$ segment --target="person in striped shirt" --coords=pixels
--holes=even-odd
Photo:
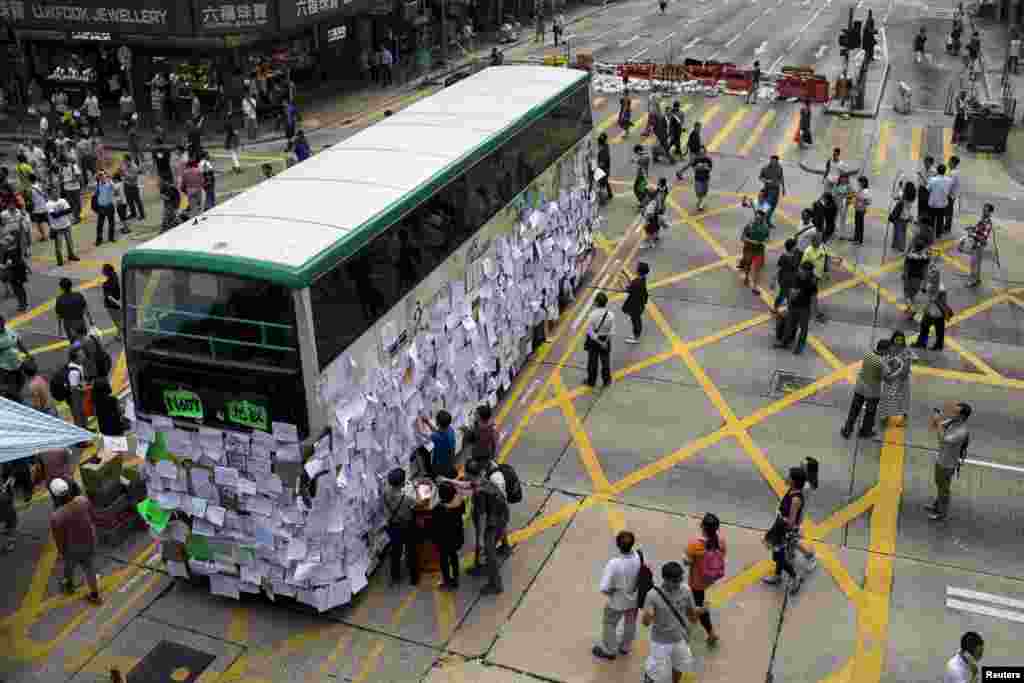
[[[993,230],[992,217],[994,206],[990,203],[986,203],[983,208],[982,217],[974,227],[970,230],[969,235],[973,245],[970,255],[970,278],[967,283],[967,287],[976,287],[980,285],[981,279],[981,271],[984,253]]]
[[[868,439],[875,436],[875,427],[876,415],[881,393],[884,365],[884,356],[888,351],[890,343],[888,339],[882,339],[877,342],[875,349],[867,353],[863,360],[846,422],[841,431],[842,438],[850,438],[862,408],[866,405],[863,421],[857,437]]]

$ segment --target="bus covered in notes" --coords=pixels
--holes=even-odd
[[[491,67],[424,99],[128,252],[123,259],[125,341],[134,412],[183,428],[265,433],[310,446],[330,429],[354,448],[396,462],[417,442],[413,418],[447,408],[460,424],[468,410],[506,390],[533,347],[537,326],[556,317],[590,268],[592,227],[598,215],[590,190],[592,120],[589,73],[534,65]]]

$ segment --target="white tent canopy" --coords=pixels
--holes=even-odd
[[[54,448],[66,447],[85,441],[91,441],[96,435],[58,418],[4,398],[0,398],[0,463],[30,457],[41,451]]]

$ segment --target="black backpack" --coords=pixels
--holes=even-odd
[[[491,472],[497,470],[502,474],[505,483],[506,503],[513,504],[521,502],[523,498],[523,493],[520,479],[514,469],[508,464],[502,463],[492,467]]]
[[[51,377],[49,385],[52,398],[59,402],[64,402],[68,401],[71,395],[71,389],[69,381],[69,365],[65,364]]]
[[[646,565],[642,551],[638,550],[637,552],[640,558],[641,563],[636,580],[636,588],[638,599],[637,607],[642,610],[648,593],[654,588],[654,579],[652,570]]]
[[[93,337],[93,342],[95,346],[95,353],[94,360],[97,377],[108,377],[113,368],[111,355],[103,346],[99,339]]]

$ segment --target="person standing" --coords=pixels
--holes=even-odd
[[[18,513],[15,503],[15,478],[9,475],[9,463],[4,463],[0,468],[0,521],[4,526],[4,534],[6,538],[2,546],[2,552],[7,553],[13,552],[17,544]]]
[[[936,168],[936,173],[928,180],[928,207],[931,231],[934,239],[938,239],[943,232],[946,212],[949,201],[951,182],[950,178],[945,175],[947,169],[944,164],[939,164]]]
[[[476,547],[477,562],[475,571],[479,573],[482,569],[479,564],[481,530],[483,535],[483,551],[486,555],[488,582],[480,591],[483,596],[503,593],[503,585],[498,564],[497,542],[506,535],[509,519],[509,509],[507,501],[503,493],[486,475],[484,463],[478,460],[472,460],[465,465],[465,478],[471,483],[473,492],[472,511],[477,540]]]
[[[203,188],[204,182],[202,173],[199,167],[199,160],[195,158],[189,158],[181,174],[180,185],[180,190],[187,198],[187,211],[190,216],[195,216],[203,211]]]
[[[800,142],[799,144],[801,147],[813,145],[813,140],[811,128],[812,122],[812,112],[809,100],[805,100],[802,105],[800,112],[799,126]]]
[[[141,168],[137,160],[130,155],[126,155],[122,162],[121,171],[124,181],[124,189],[128,210],[128,218],[132,220],[145,220],[145,211],[141,195],[142,184],[143,180]]]
[[[31,198],[31,211],[30,218],[39,242],[47,241],[49,238],[47,231],[47,222],[46,205],[48,198],[46,190],[43,184],[37,175],[33,174],[30,178],[31,184],[30,190]]]
[[[25,378],[22,370],[23,362],[21,354],[29,358],[29,353],[17,332],[12,329],[6,327],[6,319],[0,315],[0,381],[3,395],[9,399],[20,402],[23,383]]]
[[[629,131],[632,126],[632,101],[628,91],[620,98],[618,118],[618,124],[622,130],[624,137],[628,137]]]
[[[82,174],[80,166],[71,156],[65,155],[61,167],[61,190],[60,195],[66,202],[70,208],[71,218],[68,225],[81,223],[82,203]],[[55,188],[51,188],[51,199],[53,199],[52,193]]]
[[[790,293],[795,286],[799,273],[799,268],[803,253],[798,250],[798,241],[794,238],[788,238],[784,244],[784,249],[778,258],[776,279],[777,287],[777,294],[773,304],[773,313],[779,315],[779,307],[790,299]],[[783,328],[780,323],[779,329]]]
[[[787,490],[780,502],[775,521],[765,536],[765,542],[770,546],[775,564],[775,572],[761,580],[768,585],[777,585],[781,583],[783,572],[790,578],[789,594],[796,594],[802,586],[802,579],[792,564],[792,556],[799,541],[799,532],[805,507],[805,499],[803,490],[807,481],[807,473],[803,467],[791,467],[787,479]]]
[[[705,147],[702,141],[702,123],[698,120],[694,122],[687,141],[687,149],[690,155],[691,160],[699,156]]]
[[[285,120],[285,132],[286,140],[290,142],[296,133],[298,118],[298,109],[294,101],[287,101],[284,106]]]
[[[854,197],[854,219],[855,225],[854,229],[853,244],[862,245],[864,241],[864,228],[866,212],[871,204],[871,196],[869,188],[869,182],[866,176],[861,175],[858,179],[858,189]]]
[[[959,157],[954,155],[948,160],[948,184],[949,188],[947,204],[945,210],[942,221],[942,230],[941,234],[950,234],[952,231],[955,205],[959,196],[960,188],[960,173],[959,166],[961,161]],[[937,229],[936,236],[940,235]]]
[[[772,155],[767,165],[761,170],[760,179],[763,183],[763,194],[764,200],[767,205],[766,214],[766,220],[769,227],[773,227],[772,218],[780,200],[786,193],[786,187],[784,175],[778,155]]]
[[[812,261],[803,261],[800,265],[799,273],[791,290],[788,294],[789,299],[785,318],[782,325],[777,326],[777,338],[774,348],[788,348],[795,338],[796,344],[792,352],[797,355],[802,353],[805,345],[809,329],[809,323],[812,309],[818,293],[818,281],[814,274]]]
[[[381,83],[382,87],[390,87],[393,82],[393,73],[392,73],[394,61],[393,55],[386,45],[382,45],[379,52],[381,79]]]
[[[457,491],[455,486],[450,482],[442,481],[438,486],[439,503],[433,512],[433,537],[439,551],[442,576],[440,588],[453,591],[459,589],[459,552],[464,545],[465,537],[463,517],[466,511],[465,500]]]
[[[442,477],[450,479],[456,479],[455,456],[456,436],[455,431],[452,427],[452,416],[447,410],[439,410],[436,416],[436,422],[432,423],[428,418],[420,417],[420,424],[422,429],[430,432],[431,450],[430,470],[428,474],[433,478]]]
[[[930,257],[927,248],[927,241],[919,236],[913,242],[911,248],[907,253],[904,259],[903,277],[904,289],[904,299],[907,309],[907,316],[909,320],[914,320],[916,316],[915,305],[915,298],[920,291],[929,270]]]
[[[850,438],[862,408],[866,405],[863,422],[858,433],[858,438],[869,439],[876,435],[875,424],[884,371],[885,356],[889,348],[889,340],[879,340],[874,349],[866,354],[861,366],[847,418],[841,433],[844,439]]]
[[[105,278],[102,286],[104,305],[117,332],[117,337],[123,341],[123,316],[121,298],[121,289],[117,272],[109,262],[102,267],[102,274]]]
[[[587,385],[592,388],[596,386],[598,368],[600,364],[604,386],[608,386],[612,381],[610,365],[611,340],[615,333],[615,315],[607,309],[608,297],[604,292],[597,292],[594,303],[594,309],[590,312],[587,323],[584,347],[588,354],[587,369]]]
[[[836,230],[836,221],[838,210],[834,197],[830,191],[826,190],[815,202],[812,206],[813,217],[813,221],[818,233],[820,233],[822,242],[826,243],[830,241]]]
[[[907,228],[912,216],[913,206],[916,199],[916,187],[913,183],[907,182],[902,186],[902,191],[894,198],[895,202],[888,218],[893,227],[891,248],[898,253],[905,253],[907,246]]]
[[[55,479],[50,484],[50,491],[56,502],[54,511],[51,513],[50,524],[58,554],[64,561],[64,578],[62,586],[66,593],[71,594],[74,590],[74,573],[76,567],[81,567],[90,591],[86,600],[96,605],[101,605],[103,600],[99,593],[98,579],[95,568],[95,559],[97,539],[92,505],[84,495],[72,496],[72,489],[65,479]]]
[[[18,304],[17,311],[22,313],[28,310],[28,299],[25,287],[28,281],[29,269],[26,257],[26,250],[23,245],[31,238],[20,232],[13,234],[13,247],[4,254],[4,266],[6,282],[15,295]]]
[[[913,43],[914,57],[916,63],[920,64],[924,58],[924,52],[927,40],[927,33],[925,27],[923,26],[919,29],[919,33],[915,36]]]
[[[942,282],[941,273],[936,262],[930,261],[925,288],[925,298],[926,302],[922,316],[918,338],[913,347],[923,349],[927,348],[931,328],[935,328],[936,335],[934,344],[929,349],[933,351],[942,351],[944,347],[945,320],[953,315],[948,305],[946,290]]]
[[[121,234],[129,234],[131,231],[128,225],[128,208],[126,187],[124,178],[120,171],[115,171],[112,177],[114,204],[117,217],[120,221],[122,226],[120,230]]]
[[[419,575],[417,553],[418,541],[414,519],[415,498],[411,486],[407,484],[405,470],[396,467],[388,473],[387,484],[382,494],[383,505],[388,519],[386,529],[389,538],[390,576],[392,586],[399,584],[401,572],[401,559],[404,552],[411,585],[418,585]]]
[[[90,91],[86,97],[83,104],[87,118],[91,135],[104,135],[102,124],[102,114],[99,100],[95,91]]]
[[[116,242],[115,227],[115,209],[113,184],[103,170],[97,172],[96,188],[93,201],[93,208],[97,216],[95,247],[103,244],[103,232],[104,222],[107,226],[107,239],[111,242]]]
[[[930,225],[929,200],[929,194],[928,183],[933,174],[933,167],[935,162],[933,156],[926,156],[922,163],[922,168],[917,171],[917,223],[922,226],[926,225]]]
[[[49,193],[50,199],[46,205],[50,234],[53,240],[57,265],[59,267],[63,266],[63,259],[61,245],[62,239],[66,244],[69,261],[76,262],[80,260],[75,253],[71,232],[72,222],[71,217],[73,210],[66,198],[60,198],[57,189],[51,189]]]
[[[879,423],[885,425],[889,417],[897,417],[904,421],[909,413],[911,367],[916,355],[908,348],[904,332],[896,331],[891,335],[888,353],[884,360],[883,382],[878,414]]]
[[[981,282],[981,276],[984,254],[993,231],[992,216],[994,212],[994,205],[987,202],[983,207],[983,213],[978,223],[969,230],[967,237],[970,248],[970,275],[966,287],[978,287]]]
[[[642,321],[643,312],[648,300],[647,277],[649,270],[649,265],[645,262],[639,262],[637,266],[637,276],[629,284],[627,290],[627,297],[621,310],[630,317],[633,335],[625,339],[626,343],[639,344],[643,328]]]
[[[741,266],[744,272],[743,286],[751,287],[751,291],[756,295],[760,294],[759,286],[760,274],[764,265],[766,244],[770,234],[770,227],[768,223],[766,212],[762,209],[758,208],[753,219],[744,228],[741,237],[743,244],[743,253],[741,261]]]
[[[684,572],[682,564],[672,561],[662,566],[662,584],[660,588],[655,586],[647,596],[642,619],[643,624],[650,627],[651,644],[644,670],[645,680],[681,682],[685,673],[693,670],[694,659],[689,644],[690,635],[688,622],[696,622],[707,610],[697,606],[690,588],[683,582]]]
[[[256,102],[254,98],[251,94],[247,94],[243,99],[242,104],[242,110],[246,125],[247,135],[249,140],[253,140],[256,136],[258,125],[258,114]]]
[[[947,661],[941,683],[981,683],[981,672],[979,664],[984,652],[984,640],[977,632],[969,631],[962,636],[960,643],[960,650]]]
[[[212,160],[208,152],[204,150],[200,155],[200,171],[202,176],[204,200],[204,210],[212,209],[216,204],[216,169]]]
[[[58,335],[62,332],[66,335],[69,341],[74,341],[76,337],[84,336],[89,326],[95,325],[94,321],[85,298],[80,292],[74,291],[72,281],[66,277],[60,279],[59,286],[61,293],[57,298],[55,304],[55,311],[58,321]]]
[[[708,573],[723,570],[727,548],[719,533],[721,523],[717,516],[706,512],[700,524],[701,536],[690,541],[686,549],[685,562],[689,569],[689,586],[693,595],[695,604],[699,608],[704,607],[706,592],[718,577]],[[707,634],[707,645],[714,648],[720,640],[713,626],[709,612],[705,609],[698,617]]]
[[[684,129],[685,116],[681,108],[679,100],[673,102],[672,108],[668,115],[669,125],[669,135],[670,149],[682,157],[683,153],[681,140]]]
[[[599,591],[608,598],[602,614],[602,641],[592,647],[592,654],[603,659],[614,660],[618,654],[629,655],[635,638],[638,608],[637,578],[642,562],[639,552],[634,550],[635,536],[631,531],[619,531],[615,538],[618,554],[610,559],[605,566],[599,584]],[[623,634],[620,642],[617,634],[618,624],[623,622]]]
[[[709,191],[710,177],[713,167],[713,163],[707,152],[706,147],[701,147],[698,154],[692,157],[690,161],[677,171],[677,179],[681,180],[686,170],[692,167],[694,174],[694,188],[696,199],[695,211],[700,212],[704,212],[704,202]]]
[[[564,29],[564,15],[558,14],[553,18],[552,25],[552,29],[554,41],[554,46],[557,48]]]
[[[947,402],[943,408],[934,410],[929,422],[931,430],[936,433],[938,441],[938,452],[936,456],[935,470],[936,496],[934,503],[925,507],[933,521],[944,521],[948,514],[951,495],[951,483],[958,471],[962,460],[966,455],[970,436],[966,424],[973,410],[967,403]]]
[[[756,103],[758,98],[758,91],[760,87],[761,77],[762,75],[759,61],[755,60],[751,70],[751,80],[752,84],[747,96],[747,104]]]
[[[603,189],[607,194],[608,200],[613,199],[613,192],[609,182],[611,167],[610,151],[607,134],[602,132],[598,138],[598,147],[596,159],[597,167],[601,172],[601,176],[598,180],[598,188]]]

